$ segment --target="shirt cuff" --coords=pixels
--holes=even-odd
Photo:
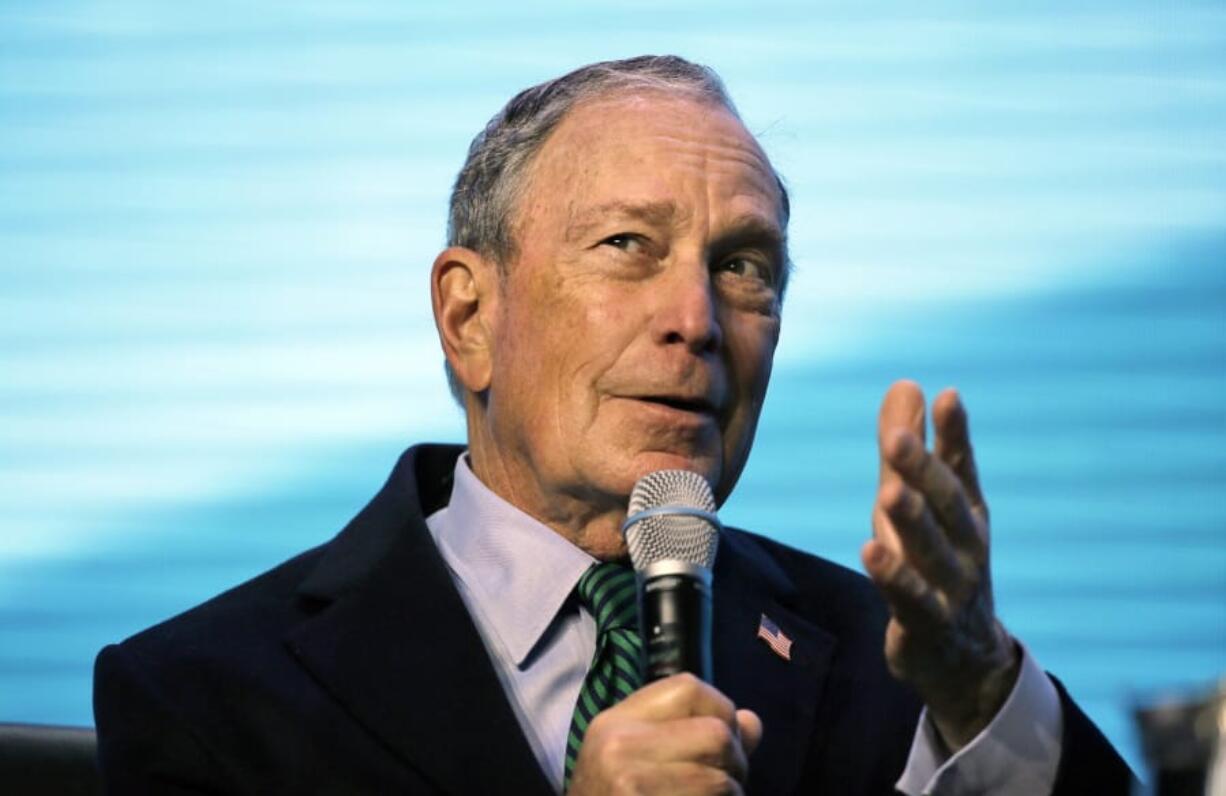
[[[895,787],[908,796],[958,796],[989,793],[998,796],[1051,794],[1060,759],[1063,725],[1062,708],[1054,686],[1024,646],[1019,644],[1022,654],[1020,673],[1012,691],[1000,710],[986,728],[955,754],[949,756],[925,708],[920,716],[907,764]]]

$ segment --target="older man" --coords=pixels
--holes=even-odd
[[[608,626],[609,606],[629,578],[614,566],[627,552],[619,530],[635,480],[658,469],[700,472],[725,500],[745,465],[769,379],[788,273],[786,190],[712,72],[675,57],[594,64],[519,94],[475,140],[452,196],[450,246],[436,258],[430,279],[433,308],[454,389],[466,412],[468,449],[421,445],[407,452],[378,496],[335,540],[99,655],[95,698],[104,770],[118,792],[701,793],[957,793],[1127,792],[1129,771],[1079,710],[1013,640],[994,616],[989,576],[987,510],[976,480],[965,412],[951,390],[933,406],[934,451],[924,448],[925,402],[916,386],[902,382],[889,390],[880,413],[881,485],[862,559],[884,602],[862,577],[750,533],[727,529],[715,567],[714,684],[681,675],[643,685],[601,663],[635,632]],[[758,638],[763,624],[790,647]]]

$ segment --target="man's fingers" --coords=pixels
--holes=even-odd
[[[742,792],[740,786],[748,776],[748,757],[762,737],[762,722],[750,710],[737,710],[714,688],[689,675],[678,675],[650,684],[613,707],[598,714],[589,725],[580,753],[572,788],[576,793],[601,792],[610,784],[629,792],[722,794]],[[710,691],[721,698],[711,700]]]
[[[646,684],[613,708],[629,718],[657,722],[700,716],[717,717],[731,728],[735,726],[736,710],[732,701],[711,685],[688,673],[682,673]]]
[[[946,622],[946,606],[921,575],[903,559],[895,556],[883,545],[871,539],[862,547],[861,557],[867,573],[881,591],[894,617],[909,630],[921,630]]]
[[[957,391],[951,388],[943,391],[933,404],[933,423],[936,437],[935,446],[936,455],[949,466],[959,479],[973,510],[986,522],[988,511],[980,486],[972,445],[970,439],[968,416]]]
[[[617,793],[659,793],[674,796],[743,796],[744,791],[740,783],[724,770],[690,762],[674,762],[650,770],[642,769],[632,771],[617,781]]]
[[[925,403],[922,390],[914,381],[900,380],[891,385],[884,397],[878,414],[879,472],[879,483],[884,484],[899,477],[886,457],[885,442],[898,427],[908,429],[923,441],[925,432]]]
[[[966,579],[957,557],[943,531],[937,524],[921,495],[901,482],[890,482],[880,488],[878,502],[888,517],[905,551],[906,560],[912,565],[933,585],[951,595],[961,595]]]
[[[751,755],[761,741],[763,734],[763,725],[761,719],[753,711],[739,708],[736,712],[736,719],[740,737],[746,756]]]
[[[901,541],[887,513],[878,501],[874,506],[871,519],[874,538],[900,557],[904,554]],[[896,479],[891,483],[901,483],[901,479]]]
[[[747,754],[737,730],[712,716],[700,716],[671,722],[669,733],[649,750],[644,750],[644,754],[660,762],[690,761],[726,771],[738,782],[744,782],[748,772]]]
[[[955,546],[971,554],[977,560],[981,560],[986,550],[961,483],[957,476],[942,460],[926,451],[921,440],[907,430],[898,429],[887,438],[883,446],[884,455],[889,463],[900,475],[907,485],[921,493],[939,523]]]
[[[738,782],[744,782],[748,772],[748,754],[737,729],[712,716],[697,716],[673,720],[661,724],[637,723],[636,731],[623,734],[615,744],[606,744],[607,754],[618,759],[609,761],[611,768],[632,763],[665,766],[676,763],[692,763],[726,772]],[[654,727],[654,731],[641,731],[647,727]]]
[[[743,786],[728,771],[691,761],[643,764],[642,759],[629,759],[612,771],[596,776],[578,769],[567,793],[578,795],[618,793],[651,794],[668,794],[672,796],[744,796]]]

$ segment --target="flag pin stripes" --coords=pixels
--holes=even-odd
[[[757,638],[763,639],[773,652],[784,660],[791,661],[791,655],[792,639],[781,630],[776,623],[764,614],[762,614],[757,633]]]

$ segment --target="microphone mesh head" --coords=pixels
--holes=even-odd
[[[659,508],[665,511],[636,520],[624,530],[633,567],[638,571],[660,560],[680,560],[710,569],[714,562],[718,543],[718,519],[713,522],[716,506],[710,485],[703,476],[686,470],[660,470],[646,475],[637,482],[632,492],[628,510],[628,519],[633,520],[636,513]],[[710,519],[683,513],[667,513],[668,506],[683,509],[697,509],[710,514]]]

